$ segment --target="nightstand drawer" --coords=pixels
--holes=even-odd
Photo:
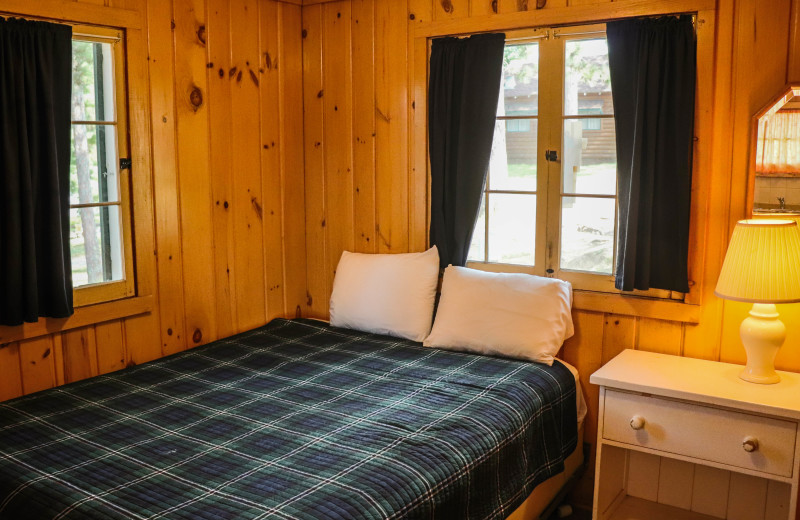
[[[606,390],[605,398],[603,438],[703,460],[716,462],[787,477],[791,477],[792,473],[796,431],[796,423],[683,402],[611,390]],[[749,440],[747,447],[754,450],[748,453],[745,448],[745,440]]]

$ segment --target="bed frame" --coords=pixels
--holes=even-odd
[[[523,503],[509,516],[506,520],[546,520],[560,504],[566,495],[580,478],[587,465],[585,454],[583,439],[585,425],[581,424],[578,433],[579,442],[575,450],[565,461],[565,470],[538,485]]]

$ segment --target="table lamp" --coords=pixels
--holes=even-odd
[[[780,376],[774,371],[774,360],[786,337],[786,328],[780,320],[775,304],[800,302],[800,233],[794,220],[751,219],[738,221],[731,238],[715,292],[717,296],[729,300],[754,303],[749,315],[740,325],[740,336],[746,352],[747,365],[740,375],[741,379],[754,383],[773,384],[780,381]]]

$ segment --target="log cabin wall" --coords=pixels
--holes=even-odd
[[[46,320],[20,327],[0,327],[0,401],[158,358],[266,323],[275,316],[295,316],[306,300],[306,286],[302,129],[301,7],[267,0],[2,0],[0,14],[114,26],[129,25],[126,35],[133,176],[145,176],[133,196],[137,271],[137,298],[78,310],[69,320]]]
[[[308,277],[308,314],[326,319],[332,281],[341,250],[392,253],[424,250],[427,244],[427,191],[426,152],[414,144],[425,137],[424,97],[426,88],[414,79],[427,56],[414,41],[416,35],[436,32],[457,34],[493,30],[512,19],[506,14],[535,10],[536,2],[520,0],[307,0],[303,8],[306,190]],[[738,339],[738,328],[750,305],[716,299],[713,290],[734,223],[745,216],[751,116],[781,90],[788,79],[800,79],[800,0],[718,0],[698,16],[699,60],[705,67],[698,71],[697,137],[692,210],[693,241],[690,268],[694,283],[690,299],[695,305],[661,306],[595,294],[576,295],[576,335],[567,342],[561,355],[579,369],[589,405],[585,440],[594,444],[597,426],[597,388],[587,382],[591,373],[623,349],[632,348],[743,364],[745,355]],[[627,8],[644,14],[670,12],[686,3],[673,1],[548,0],[542,15],[569,21],[571,11],[600,22]],[[789,325],[789,335],[776,363],[782,369],[800,371],[800,305],[781,306],[783,321]],[[593,471],[586,472],[577,501],[590,504]]]

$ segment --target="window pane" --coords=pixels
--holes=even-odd
[[[615,195],[616,191],[616,160],[615,127],[613,118],[603,118],[590,120],[572,119],[564,120],[562,170],[563,176],[562,193]],[[584,125],[585,121],[599,121],[599,129],[586,129]]]
[[[72,121],[113,121],[115,117],[114,110],[114,80],[112,54],[112,45],[108,43],[101,43],[73,40],[72,44],[73,54],[72,81]]]
[[[528,43],[516,45],[506,45],[504,52],[503,71],[503,82],[501,95],[498,105],[498,115],[536,115],[538,111],[538,93],[539,51],[538,43]]]
[[[70,239],[73,285],[76,287],[89,284],[119,280],[123,278],[123,265],[120,218],[118,205],[108,207],[90,207],[70,210]]]
[[[562,270],[575,270],[609,274],[613,273],[613,261],[615,222],[615,200],[602,198],[562,197],[561,253],[560,266]]]
[[[514,133],[531,132],[531,119],[513,119],[507,121],[507,133]]]
[[[119,189],[117,148],[115,127],[110,125],[85,125],[77,124],[72,126],[72,149],[70,169],[70,204],[80,204],[102,202],[119,202]]]
[[[486,236],[485,221],[485,196],[482,194],[480,208],[474,229],[471,243],[468,255],[468,260],[472,261],[483,262],[485,261],[485,241]]]
[[[489,187],[493,190],[508,190],[537,191],[537,120],[525,119],[527,120],[497,120],[495,128],[489,172]]]
[[[608,60],[608,49],[606,39],[572,40],[565,42],[565,53],[564,115],[575,115],[589,113],[613,114],[613,108]]]
[[[534,265],[535,256],[536,204],[536,196],[527,194],[501,194],[489,193],[489,262],[525,265]]]

